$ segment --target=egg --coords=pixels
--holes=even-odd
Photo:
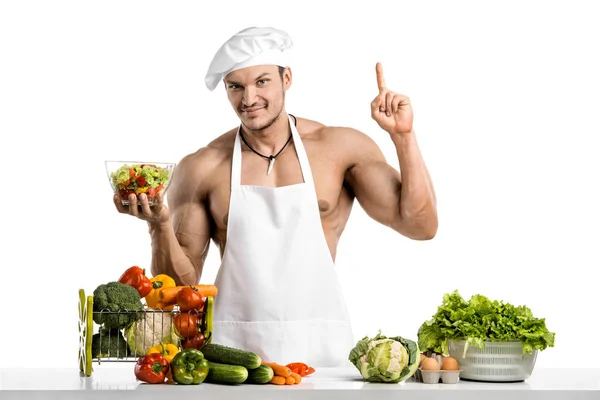
[[[460,370],[459,365],[456,359],[448,356],[449,357],[445,357],[442,361],[442,370]]]
[[[438,361],[432,358],[428,358],[422,361],[421,368],[424,371],[433,371],[440,370],[440,366]]]
[[[424,360],[426,360],[428,357],[424,354],[420,354],[420,359],[419,366],[421,366]]]

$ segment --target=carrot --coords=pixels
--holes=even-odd
[[[293,372],[292,371],[290,376],[294,378],[296,384],[297,384],[301,383],[302,379],[301,375],[297,373]]]
[[[289,385],[293,385],[297,382],[295,382],[295,378],[290,375],[291,376],[286,377],[285,380],[286,378],[286,383],[284,384]]]
[[[217,287],[215,285],[209,284],[198,284],[193,287],[197,288],[200,291],[203,296],[210,297],[208,296],[214,297],[217,295],[218,291]]]
[[[180,286],[170,287],[164,288],[159,291],[159,297],[162,302],[169,303],[175,303],[178,294],[181,289],[185,287],[189,287],[189,285]],[[216,285],[204,284],[191,285],[193,287],[199,290],[202,295],[206,297],[210,296],[215,297],[218,291]]]
[[[165,303],[169,303],[176,302],[177,295],[179,292],[184,286],[176,286],[174,287],[169,287],[161,289],[160,288],[159,295],[160,301],[164,302]]]
[[[286,381],[286,378],[281,376],[274,375],[270,382],[270,383],[278,385],[285,385]]]
[[[272,362],[262,361],[262,364],[270,366],[273,370],[275,375],[280,376],[286,378],[290,376],[291,374],[291,370],[287,367],[282,365],[276,364],[278,363]]]

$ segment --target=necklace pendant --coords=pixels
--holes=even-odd
[[[269,163],[267,173],[267,175],[271,175],[270,174],[274,165],[275,159],[274,157],[270,157],[269,159]]]

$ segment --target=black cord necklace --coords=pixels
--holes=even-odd
[[[292,138],[292,133],[290,128],[290,135],[288,139],[282,148],[274,155],[267,156],[260,153],[251,147],[246,141],[242,133],[242,130],[240,126],[240,136],[245,145],[252,151],[258,155],[264,158],[269,160],[269,165],[267,171],[267,175],[269,175],[274,165],[276,159],[288,145]],[[296,117],[290,114],[294,119],[294,125],[296,126],[297,122]]]

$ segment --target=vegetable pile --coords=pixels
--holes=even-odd
[[[301,383],[302,377],[313,373],[314,369],[301,362],[291,363],[287,365],[283,365],[276,362],[263,360],[260,356],[255,353],[218,344],[210,343],[203,346],[202,351],[209,362],[209,373],[206,381],[224,384],[239,384],[243,383],[256,384],[292,385]]]
[[[178,349],[200,349],[206,340],[202,329],[202,314],[207,296],[216,296],[217,288],[213,285],[200,284],[192,286],[177,286],[172,278],[163,274],[149,279],[145,274],[145,270],[135,265],[126,269],[118,280],[98,285],[93,293],[93,320],[98,326],[98,332],[92,336],[92,358],[116,358],[121,359],[133,356],[147,355],[150,348],[163,345],[173,345]]]
[[[263,360],[256,353],[207,342],[202,329],[202,317],[208,296],[215,297],[218,292],[216,286],[208,284],[177,286],[173,278],[163,274],[150,278],[145,275],[145,270],[137,266],[132,266],[124,271],[119,280],[99,285],[94,292],[93,320],[101,326],[92,339],[92,358],[112,357],[116,358],[137,357],[134,372],[137,379],[150,384],[171,383],[186,385],[196,385],[206,381],[222,384],[262,384],[291,385],[300,384],[302,378],[316,372],[313,368],[301,362],[296,362],[285,365]]]
[[[418,331],[418,345],[423,352],[433,352],[441,354],[448,354],[448,340],[458,341],[465,340],[466,346],[471,345],[483,350],[486,341],[498,342],[519,341],[523,343],[523,353],[528,354],[554,346],[555,334],[547,329],[545,319],[535,318],[531,310],[525,306],[516,306],[502,301],[492,300],[480,294],[473,295],[468,302],[456,290],[450,294],[445,294],[442,303],[431,319],[423,323]]]
[[[172,345],[150,348],[147,355],[139,358],[135,369],[135,373],[138,380],[148,383],[164,383],[171,382],[184,385],[196,385],[205,381],[213,383],[229,385],[248,384],[264,384],[291,385],[301,383],[302,377],[313,373],[314,369],[302,363],[293,363],[285,366],[272,362],[264,361],[255,353],[218,344],[209,343],[203,346],[201,351],[197,349],[185,349],[180,351]]]

